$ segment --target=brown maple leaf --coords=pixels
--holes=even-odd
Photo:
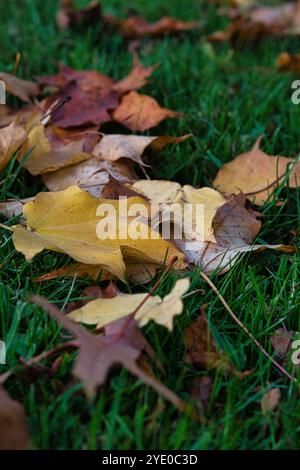
[[[157,125],[166,118],[175,118],[180,116],[181,114],[166,108],[162,108],[155,99],[149,96],[140,94],[134,91],[133,91],[123,97],[120,104],[116,110],[112,113],[113,119],[128,128],[134,131],[145,131]]]
[[[61,30],[68,28],[80,27],[86,25],[88,25],[99,22],[101,18],[101,11],[100,4],[98,0],[94,0],[82,9],[76,9],[74,4],[74,0],[62,0],[60,8],[56,16],[57,27]]]
[[[24,450],[28,448],[29,444],[29,436],[26,424],[25,416],[23,408],[21,404],[11,398],[10,397],[1,385],[0,386],[0,450]]]
[[[135,38],[141,38],[146,36],[155,37],[177,33],[200,28],[200,23],[196,21],[185,22],[171,17],[164,17],[153,23],[149,23],[147,20],[140,16],[133,16],[128,18],[122,19],[112,16],[104,16],[103,21],[110,26],[114,27],[123,37],[132,39]]]
[[[225,15],[232,19],[232,21],[225,31],[217,31],[208,36],[207,40],[214,41],[223,41],[230,40],[233,42],[258,40],[270,35],[277,37],[294,34],[298,35],[300,31],[300,1],[295,2],[288,2],[281,5],[267,7],[259,6],[254,6],[251,8],[239,8],[239,7],[220,10],[220,13]]]
[[[181,410],[185,409],[186,405],[177,395],[165,386],[154,377],[145,372],[138,364],[138,360],[143,350],[148,350],[148,344],[144,337],[138,328],[136,322],[132,318],[127,317],[112,323],[105,328],[105,334],[102,336],[97,336],[92,334],[61,313],[54,305],[50,304],[44,299],[38,296],[33,296],[32,301],[45,310],[49,316],[59,321],[61,325],[74,335],[79,342],[79,354],[73,372],[74,376],[78,378],[83,384],[88,396],[92,397],[95,395],[97,388],[105,383],[108,373],[112,366],[117,365],[121,365],[134,375],[153,388],[171,402],[176,407]]]

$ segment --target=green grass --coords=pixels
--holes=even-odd
[[[123,370],[114,369],[94,401],[87,401],[80,385],[70,376],[74,355],[65,355],[57,371],[51,376],[39,371],[30,373],[21,371],[6,383],[10,394],[24,404],[35,448],[43,449],[295,449],[300,447],[300,402],[296,388],[280,375],[230,318],[218,300],[197,274],[193,273],[191,291],[200,291],[186,298],[184,313],[176,320],[173,334],[152,323],[143,330],[165,368],[165,375],[157,373],[162,381],[184,399],[190,400],[190,389],[194,380],[205,375],[213,377],[213,388],[206,414],[207,423],[203,425],[178,412],[154,392]],[[151,81],[144,89],[163,105],[184,113],[183,119],[164,122],[151,133],[178,135],[193,132],[193,139],[151,157],[151,178],[168,179],[199,186],[210,185],[219,167],[250,147],[260,134],[264,132],[263,149],[269,153],[295,157],[299,151],[299,107],[292,104],[290,98],[293,75],[276,73],[274,62],[278,53],[287,50],[299,53],[297,40],[267,40],[259,44],[233,48],[229,44],[211,46],[202,40],[203,31],[177,37],[142,41],[140,60],[146,65],[160,63]],[[127,45],[118,35],[103,34],[100,27],[78,33],[70,32],[58,33],[55,24],[56,3],[37,0],[11,1],[6,3],[0,34],[0,70],[11,72],[17,51],[22,55],[19,73],[24,79],[55,72],[58,60],[78,69],[95,68],[117,79],[125,75],[132,65]],[[1,230],[0,311],[0,336],[8,342],[8,365],[0,368],[3,372],[18,363],[20,355],[27,359],[61,342],[61,330],[46,314],[28,302],[28,295],[37,292],[59,305],[80,298],[83,288],[93,283],[87,280],[60,279],[37,284],[32,278],[64,265],[67,257],[46,251],[29,263],[14,249],[9,232]],[[273,354],[270,339],[272,332],[282,326],[300,331],[300,259],[298,255],[266,252],[243,256],[230,272],[213,280],[233,310],[265,348]],[[224,349],[238,370],[253,369],[252,375],[242,381],[223,372],[200,370],[184,363],[183,330],[199,313],[199,307],[205,303],[213,334],[219,346]],[[214,7],[197,0],[170,2],[156,0],[150,1],[105,1],[104,12],[125,15],[127,8],[135,9],[153,21],[166,13],[187,20],[201,19],[205,33],[221,28],[225,20],[216,16]],[[299,244],[294,232],[300,228],[300,191],[286,189],[276,196],[286,202],[278,207],[273,200],[263,208],[264,217],[259,242]],[[7,181],[0,186],[0,199],[31,196],[44,188],[42,183],[14,163],[0,176]],[[280,410],[263,418],[260,408],[260,398],[271,387],[279,387],[282,394]],[[171,273],[159,288],[159,294],[168,293],[176,279]],[[150,290],[151,284],[141,288],[119,284],[120,289]],[[290,363],[288,369],[294,372]]]

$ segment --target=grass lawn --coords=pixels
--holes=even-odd
[[[24,404],[34,447],[38,449],[295,449],[300,447],[300,401],[296,387],[278,372],[232,320],[215,295],[197,273],[192,273],[191,291],[198,291],[185,298],[185,312],[176,319],[173,334],[152,323],[143,330],[165,368],[165,374],[158,373],[160,380],[184,399],[189,400],[194,379],[209,375],[213,380],[212,393],[205,411],[206,425],[180,413],[148,387],[122,369],[113,369],[105,387],[101,388],[95,400],[89,403],[82,392],[82,386],[70,376],[74,354],[66,354],[54,375],[19,373],[6,383],[10,395]],[[142,41],[139,56],[144,65],[160,63],[148,85],[142,90],[156,98],[161,105],[185,113],[183,118],[166,121],[152,131],[152,135],[193,133],[192,139],[178,146],[171,146],[152,157],[152,169],[148,172],[153,179],[166,179],[196,186],[210,186],[219,167],[240,153],[249,149],[260,134],[266,134],[261,146],[268,154],[296,157],[300,149],[300,108],[291,102],[291,83],[295,76],[277,72],[274,64],[278,54],[286,50],[299,54],[299,41],[293,38],[282,40],[267,39],[259,44],[233,47],[229,44],[210,45],[202,39],[202,35],[224,27],[226,20],[217,16],[215,7],[199,0],[151,0],[110,1],[103,2],[103,11],[121,16],[133,8],[152,21],[166,15],[203,22],[203,30],[175,37]],[[28,0],[7,2],[1,14],[0,45],[0,69],[11,73],[17,51],[22,57],[18,73],[23,79],[56,72],[58,60],[76,69],[95,68],[117,79],[129,72],[132,62],[127,43],[117,34],[103,34],[100,27],[80,32],[57,32],[55,22],[58,1]],[[15,250],[9,233],[1,229],[0,304],[0,336],[8,345],[8,365],[0,367],[0,374],[18,363],[20,355],[27,359],[60,343],[62,331],[46,314],[27,301],[30,293],[40,294],[62,307],[79,298],[84,287],[94,285],[92,281],[61,278],[39,284],[32,278],[58,268],[70,261],[66,256],[44,251],[29,263]],[[214,282],[233,310],[265,348],[273,355],[270,337],[279,326],[300,331],[300,255],[267,252],[242,256],[232,270],[223,276],[213,276]],[[205,304],[215,341],[227,354],[238,371],[253,370],[245,380],[221,371],[197,369],[184,363],[183,331],[199,313],[199,307]],[[259,242],[297,244],[297,232],[300,228],[300,191],[285,189],[275,196],[285,204],[267,203],[262,209],[264,216]],[[27,197],[45,189],[41,181],[14,163],[1,174],[0,198]],[[261,396],[273,386],[281,389],[280,409],[263,417],[260,407]],[[168,294],[175,281],[175,275],[170,273],[159,289],[158,294]],[[150,291],[151,286],[125,286],[119,283],[120,289],[130,292]],[[287,370],[295,373],[290,363]]]

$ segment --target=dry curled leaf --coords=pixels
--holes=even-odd
[[[114,120],[120,123],[126,127],[134,131],[138,131],[142,132],[154,127],[167,118],[175,118],[180,116],[180,113],[171,110],[166,108],[162,108],[154,98],[132,91],[123,97],[120,104],[112,114]]]
[[[148,344],[144,337],[138,328],[135,320],[127,317],[112,323],[106,327],[104,336],[96,336],[75,323],[70,319],[62,314],[55,306],[50,304],[44,299],[35,295],[31,300],[45,310],[53,318],[59,321],[61,325],[69,331],[76,337],[79,342],[79,354],[73,372],[74,376],[78,378],[83,384],[88,396],[93,397],[98,387],[105,383],[108,373],[112,366],[117,365],[121,365],[134,375],[153,388],[172,403],[176,407],[181,410],[185,410],[185,403],[174,393],[160,382],[153,376],[148,374],[139,366],[137,362],[140,357],[143,350],[148,350]]]
[[[233,160],[222,167],[219,171],[213,183],[214,187],[223,192],[237,194],[242,192],[247,195],[247,198],[257,205],[263,205],[268,199],[272,193],[283,181],[290,167],[294,164],[294,168],[291,171],[288,179],[288,183],[291,188],[297,188],[300,184],[300,163],[296,163],[295,159],[284,157],[271,156],[262,151],[260,147],[261,136],[256,142],[251,150],[238,156]]]
[[[11,398],[0,384],[0,430],[1,428],[0,437],[0,450],[26,450],[29,445],[29,437],[23,408],[21,404]]]
[[[128,220],[127,214],[123,217],[119,217],[120,206],[119,201],[98,199],[76,186],[72,186],[64,191],[59,192],[39,193],[33,202],[28,203],[24,207],[23,213],[26,218],[27,229],[18,225],[14,227],[13,239],[16,249],[24,254],[27,260],[31,260],[35,255],[45,249],[66,253],[80,263],[100,266],[105,270],[124,280],[125,276],[125,261],[162,264],[176,255],[182,263],[183,255],[169,242],[152,233],[150,227],[133,216],[133,220]],[[112,224],[115,228],[114,236],[110,238],[99,236],[99,224]],[[146,237],[134,239],[130,235],[131,228],[136,228],[136,222]],[[139,202],[145,207],[145,201],[138,198],[128,198],[128,208]],[[113,213],[109,213],[108,217],[99,208],[103,204],[107,211],[107,201]]]
[[[113,298],[100,298],[87,303],[81,308],[73,311],[68,315],[75,321],[90,325],[95,325],[100,328],[118,319],[125,317],[135,311],[140,304],[147,298],[148,294],[121,294]],[[140,326],[144,326],[151,320],[152,320],[172,331],[174,317],[182,313],[183,305],[181,298],[187,291],[189,287],[189,279],[182,279],[177,281],[174,287],[170,293],[162,299],[160,296],[152,296],[143,304],[134,317],[137,322]]]

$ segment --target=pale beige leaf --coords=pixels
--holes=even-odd
[[[141,164],[143,164],[141,157],[145,150],[149,148],[156,150],[160,150],[169,144],[177,144],[187,139],[190,135],[190,134],[179,137],[165,136],[149,136],[127,135],[103,135],[99,143],[95,147],[92,153],[97,158],[110,161],[115,161],[121,158],[127,158]]]
[[[147,296],[149,294],[123,294],[113,298],[102,298],[89,302],[81,308],[73,311],[68,315],[75,321],[90,325],[95,325],[100,328],[114,321],[124,317],[134,312]],[[179,315],[182,311],[183,307],[183,303],[181,299],[184,294],[188,289],[190,283],[188,279],[182,279],[177,281],[172,291],[163,299],[158,296],[149,297],[137,312],[135,318],[140,326],[146,325],[151,319],[157,323],[164,326],[171,331],[173,327],[173,322],[174,316]]]
[[[201,240],[208,240],[215,241],[212,224],[218,208],[224,205],[226,202],[225,198],[218,192],[210,188],[201,188],[197,189],[187,185],[181,187],[179,183],[170,181],[150,180],[140,180],[131,185],[131,188],[143,195],[153,204],[159,204],[161,213],[166,213],[176,209],[176,205],[182,208],[182,219],[185,223],[185,236],[191,238],[195,236],[194,231]],[[203,218],[201,226],[196,225],[196,211],[199,206],[202,211]]]
[[[88,160],[66,167],[51,173],[47,173],[43,175],[43,180],[46,186],[52,191],[58,191],[66,189],[73,185],[78,185],[91,193],[92,195],[99,196],[107,183],[109,182],[110,175],[121,183],[135,182],[136,176],[133,170],[132,170],[130,162],[120,160],[115,162],[100,160],[95,157],[93,157]]]

